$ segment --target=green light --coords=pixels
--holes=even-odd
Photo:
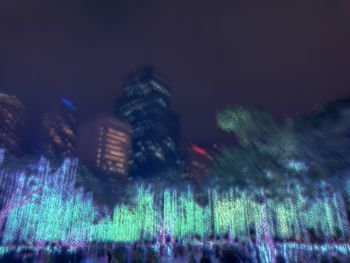
[[[203,237],[208,237],[213,234],[217,236],[223,236],[230,232],[230,237],[242,240],[250,239],[250,228],[254,229],[259,240],[263,237],[263,220],[261,212],[261,205],[248,198],[244,193],[237,197],[233,189],[225,193],[219,193],[215,190],[209,191],[209,204],[204,207],[197,204],[190,188],[180,192],[173,189],[167,189],[156,193],[149,187],[141,185],[135,190],[135,199],[133,205],[116,205],[110,218],[98,218],[98,210],[93,201],[92,195],[84,192],[82,188],[74,189],[77,162],[67,161],[55,172],[49,172],[48,164],[44,162],[39,164],[36,176],[45,180],[37,180],[44,185],[36,196],[9,211],[5,225],[3,244],[13,243],[17,240],[22,241],[60,241],[71,242],[106,241],[131,242],[142,239],[148,239],[167,235],[178,238],[192,238],[196,235]],[[338,229],[343,237],[348,237],[349,228],[346,216],[344,203],[339,194],[321,195],[305,208],[307,201],[300,195],[296,199],[287,201],[283,203],[267,203],[267,219],[273,235],[284,239],[289,238],[303,239],[305,229],[312,229],[318,233],[323,233],[328,237],[334,235]],[[17,203],[26,195],[28,189],[18,191],[16,198],[11,201]],[[7,169],[1,169],[1,177],[7,173]],[[24,175],[25,181],[30,175]]]

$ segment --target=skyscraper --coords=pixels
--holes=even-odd
[[[47,156],[52,157],[76,157],[77,131],[77,109],[73,102],[65,98],[61,98],[60,104],[58,108],[54,110],[53,114],[45,114],[43,123],[44,129],[43,142],[44,152]]]
[[[24,117],[25,109],[22,103],[14,96],[10,96],[4,93],[0,93],[0,147],[4,148],[8,151],[12,153],[17,154],[22,152],[22,142],[24,134]]]
[[[78,150],[81,161],[106,172],[117,173],[126,177],[128,176],[128,164],[131,147],[131,135],[132,131],[130,126],[128,124],[110,116],[105,116],[101,115],[81,127],[79,134],[79,145]]]
[[[157,74],[152,67],[147,66],[131,73],[125,80],[123,90],[121,97],[117,100],[116,113],[118,117],[129,122],[133,130],[133,154],[130,165],[132,175],[137,176],[148,176],[168,168],[175,168],[179,163],[178,145],[180,136],[179,121],[178,116],[171,109],[170,105],[171,95],[168,82]]]
[[[215,155],[220,152],[219,146],[215,144],[211,145],[203,145],[199,146],[191,143],[184,143],[184,152],[186,163],[185,169],[186,175],[190,179],[195,181],[199,181],[204,178],[213,164]]]

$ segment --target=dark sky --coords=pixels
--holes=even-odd
[[[173,91],[173,107],[181,115],[184,138],[197,142],[206,141],[220,142],[228,139],[215,126],[215,111],[231,104],[260,105],[278,116],[306,112],[318,105],[339,97],[350,95],[350,1],[324,0],[264,0],[203,0],[199,1],[185,0],[170,1],[160,0],[9,0],[0,2],[0,90],[15,94],[30,108],[36,111],[44,105],[48,106],[62,95],[75,100],[83,117],[87,118],[91,113],[112,112],[115,98],[121,91],[122,79],[129,70],[128,65],[153,64],[160,73],[170,80]]]

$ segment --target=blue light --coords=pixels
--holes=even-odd
[[[77,110],[75,105],[74,102],[66,98],[62,97],[61,100],[64,105],[65,106],[71,110],[77,111],[75,110]]]

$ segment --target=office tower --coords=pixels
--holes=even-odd
[[[66,157],[76,157],[77,137],[77,109],[73,102],[65,98],[61,98],[60,105],[55,109],[53,113],[49,114],[45,114],[43,124],[44,128],[43,143],[44,153],[49,157],[57,157],[61,158]]]
[[[111,116],[104,116],[102,115],[95,118],[94,120],[87,123],[82,126],[79,132],[79,156],[82,162],[106,172],[117,173],[126,177],[128,176],[128,164],[131,147],[131,137],[132,131],[130,126],[125,122],[123,122]]]
[[[180,135],[179,122],[178,116],[173,112],[170,106],[171,96],[168,82],[157,74],[152,67],[147,66],[133,72],[127,77],[124,83],[122,95],[117,99],[116,112],[117,117],[127,121],[131,125],[133,132],[133,155],[130,163],[131,173],[135,176],[149,176],[170,168],[176,168],[179,164],[180,160],[178,152],[178,143]]]
[[[186,143],[184,146],[185,157],[186,163],[186,167],[185,171],[188,178],[193,179],[191,180],[199,181],[204,178],[209,170],[212,166],[214,162],[214,156],[220,152],[219,148],[216,144],[210,145],[203,145],[199,146],[191,143]]]
[[[24,134],[24,121],[25,109],[23,105],[16,97],[12,95],[10,96],[4,93],[0,93],[0,147],[5,148],[9,152],[15,154],[20,154],[22,151],[22,142]]]

